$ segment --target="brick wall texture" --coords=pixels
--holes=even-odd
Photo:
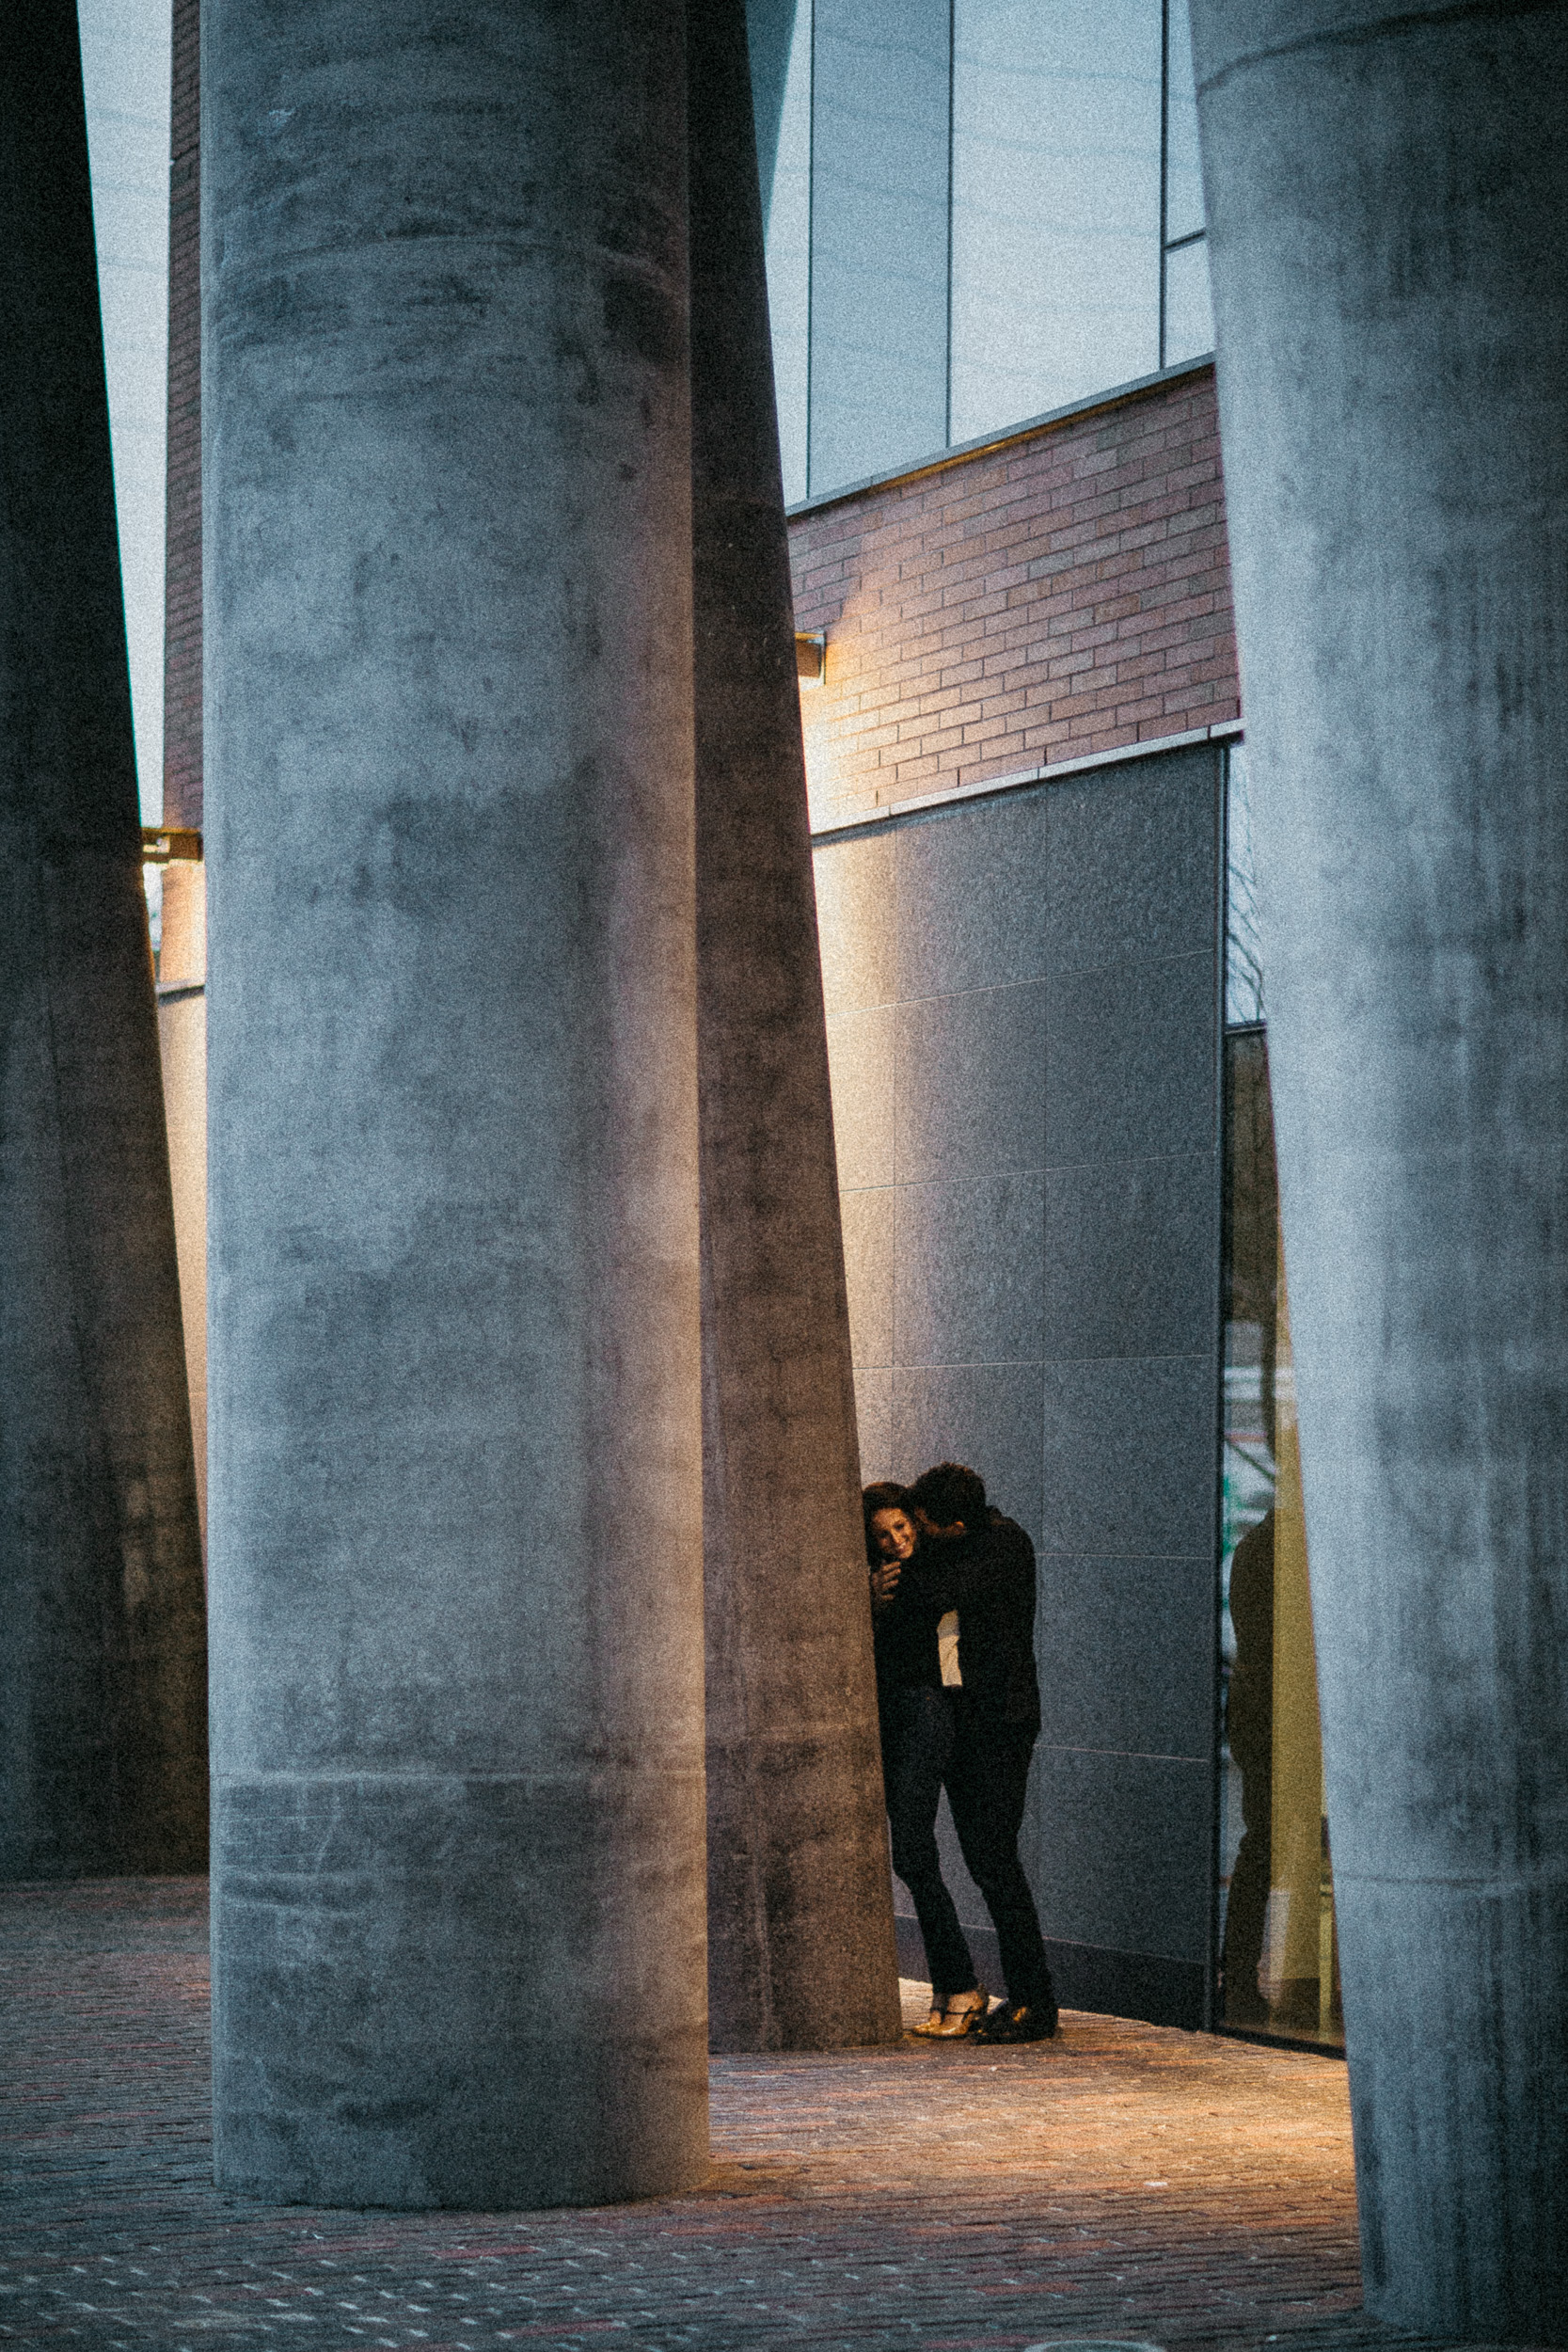
[[[199,177],[198,0],[174,0],[170,185],[168,423],[166,580],[165,822],[199,828],[202,818],[201,517],[199,341]]]
[[[1108,406],[795,517],[790,527],[797,628],[827,632],[826,682],[801,696],[813,822],[832,824],[913,797],[1237,718],[1239,700],[1212,369],[1205,369]],[[171,177],[165,779],[166,822],[200,827],[202,817],[198,0],[175,0]]]
[[[1240,711],[1212,368],[1208,368],[1024,437],[794,517],[790,529],[798,629],[827,631],[826,681],[801,695],[814,824],[837,822],[903,800],[1235,719]]]

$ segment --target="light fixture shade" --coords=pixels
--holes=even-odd
[[[802,686],[821,686],[825,680],[826,652],[825,631],[795,633],[798,679]]]

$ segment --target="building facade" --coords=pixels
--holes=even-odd
[[[1245,826],[1244,772],[1185,9],[1136,4],[1077,17],[954,2],[929,16],[810,3],[752,11],[758,129],[778,125],[768,195],[775,360],[799,630],[810,640],[802,698],[864,1476],[906,1477],[944,1455],[972,1460],[1037,1546],[1043,1716],[1024,1844],[1064,2000],[1191,2026],[1228,2023],[1337,2045],[1341,2038],[1305,1553],[1288,1419],[1289,1366]],[[943,1819],[946,1857],[977,1955],[995,1963],[984,1909]],[[1228,1611],[1231,1557],[1247,1536],[1264,1609]],[[911,1903],[898,1891],[903,1964],[924,1973]]]
[[[1244,858],[1227,882],[1241,731],[1187,31],[1181,0],[1132,0],[1074,19],[973,0],[882,11],[860,0],[752,0],[750,25],[797,629],[821,645],[801,691],[864,1477],[907,1475],[946,1454],[972,1460],[1037,1546],[1044,1714],[1025,1847],[1066,2001],[1195,2026],[1224,2021],[1336,2039],[1331,1959],[1320,1969],[1320,1783],[1307,1618],[1284,1616],[1282,1689],[1296,1689],[1294,1814],[1261,1840],[1266,1880],[1243,1974],[1221,1984],[1226,1901],[1242,1830],[1243,1774],[1226,1741],[1226,1686],[1238,1656],[1226,1605],[1230,1553],[1275,1502],[1278,1314],[1234,1313],[1238,1133],[1268,1128],[1259,998],[1244,985]],[[198,8],[175,0],[165,821],[202,824]],[[199,864],[166,870],[161,1018],[198,1452],[204,1473],[204,887]],[[943,1822],[950,1866],[978,1952],[995,1965],[985,1913]],[[1278,1290],[1271,1167],[1245,1196]],[[898,1891],[903,1965],[924,1972],[910,1904]],[[1274,1806],[1273,1724],[1249,1811]]]
[[[1352,1986],[1350,2051],[1369,2309],[1429,2332],[1564,2342],[1561,986],[1563,183],[1551,108],[1568,68],[1563,12],[1375,11],[1346,28],[1327,1],[728,0],[467,17],[436,69],[419,0],[342,13],[323,45],[297,10],[204,0],[203,268],[195,249],[195,8],[175,24],[169,786],[162,994],[174,1196],[158,1116],[126,628],[145,653],[155,466],[138,467],[121,364],[131,282],[158,267],[94,197],[119,182],[157,235],[148,70],[52,8],[8,86],[13,1026],[9,1257],[38,1295],[10,1321],[8,1384],[17,1588],[25,1596],[8,1760],[25,1802],[6,1867],[185,1867],[204,1851],[203,1607],[185,1363],[198,1373],[205,1231],[201,821],[214,838],[215,2042],[222,2177],[328,2201],[489,2205],[610,2195],[696,2178],[703,2158],[703,1357],[715,1359],[695,1275],[705,1234],[785,1238],[803,1120],[785,1119],[762,1194],[695,1166],[700,1040],[757,986],[784,892],[719,741],[773,762],[800,918],[775,970],[814,1031],[817,1229],[830,1238],[810,1315],[837,1362],[842,1696],[877,1908],[885,1902],[852,1472],[847,1234],[864,1467],[964,1453],[1038,1543],[1047,1722],[1028,1851],[1068,1998],[1334,2040],[1341,1922]],[[768,280],[784,482],[793,501],[829,1040],[808,940],[813,895],[773,468]],[[407,2134],[333,2139],[371,2010]],[[752,917],[724,931],[736,986],[687,987],[720,844]],[[588,1955],[593,2043],[564,2061],[554,2014],[495,2006]],[[1216,341],[1247,711],[1237,701],[1205,352]],[[673,2108],[646,2065],[641,1951],[681,1947],[655,2021]],[[708,1057],[745,1132],[751,1105],[778,1115],[742,1049]],[[829,1689],[772,1638],[794,1733]],[[570,2117],[571,2146],[533,2169],[519,2113]],[[553,1844],[540,1762],[579,1788],[574,1836]],[[463,1983],[472,2073],[430,2061]],[[745,303],[699,293],[700,221]],[[355,1883],[355,1957],[312,1924]],[[404,1888],[397,1984],[381,1998],[388,1887]],[[626,1804],[604,1804],[588,1760],[612,1754]],[[298,2171],[274,2124],[326,2133]],[[767,564],[774,617],[736,628]]]

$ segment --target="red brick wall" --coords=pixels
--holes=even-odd
[[[799,516],[790,524],[798,629],[827,631],[826,682],[801,693],[813,818],[819,824],[912,797],[1237,718],[1239,702],[1213,378],[1211,368],[1015,441]]]
[[[828,632],[826,683],[801,695],[813,816],[818,824],[916,796],[1238,717],[1239,701],[1212,369],[1206,369],[1118,404],[797,517],[790,528],[798,628]],[[202,817],[198,0],[174,0],[170,250],[165,762],[165,822],[200,827]]]
[[[202,818],[201,540],[199,342],[199,181],[198,0],[174,0],[171,143],[166,603],[165,822],[199,828]]]

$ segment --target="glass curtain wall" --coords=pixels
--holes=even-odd
[[[1342,2046],[1343,2035],[1286,1279],[1279,1218],[1257,906],[1253,884],[1244,756],[1238,746],[1229,755],[1227,1014],[1225,1051],[1225,1186],[1221,1637],[1225,1700],[1220,1768],[1221,2015],[1225,2025]]]
[[[934,450],[946,442],[951,26],[948,0],[815,0],[812,91],[809,480],[842,485],[881,469],[885,450]]]
[[[792,503],[806,495],[811,241],[812,6],[805,0],[748,0],[748,23],[763,216],[765,221],[768,290],[784,496]]]
[[[1161,310],[1162,366],[1173,366],[1213,350],[1213,332],[1199,157],[1188,0],[1164,0],[1164,85]]]
[[[1186,0],[748,0],[786,500],[794,502],[918,461],[1207,352],[1212,335]]]
[[[78,13],[131,691],[143,822],[159,822],[163,806],[165,537],[171,21],[168,0],[79,0]]]
[[[1159,9],[1140,0],[956,0],[953,86],[951,440],[964,442],[1158,368],[1160,246],[1149,230],[1160,210],[1161,71]]]

